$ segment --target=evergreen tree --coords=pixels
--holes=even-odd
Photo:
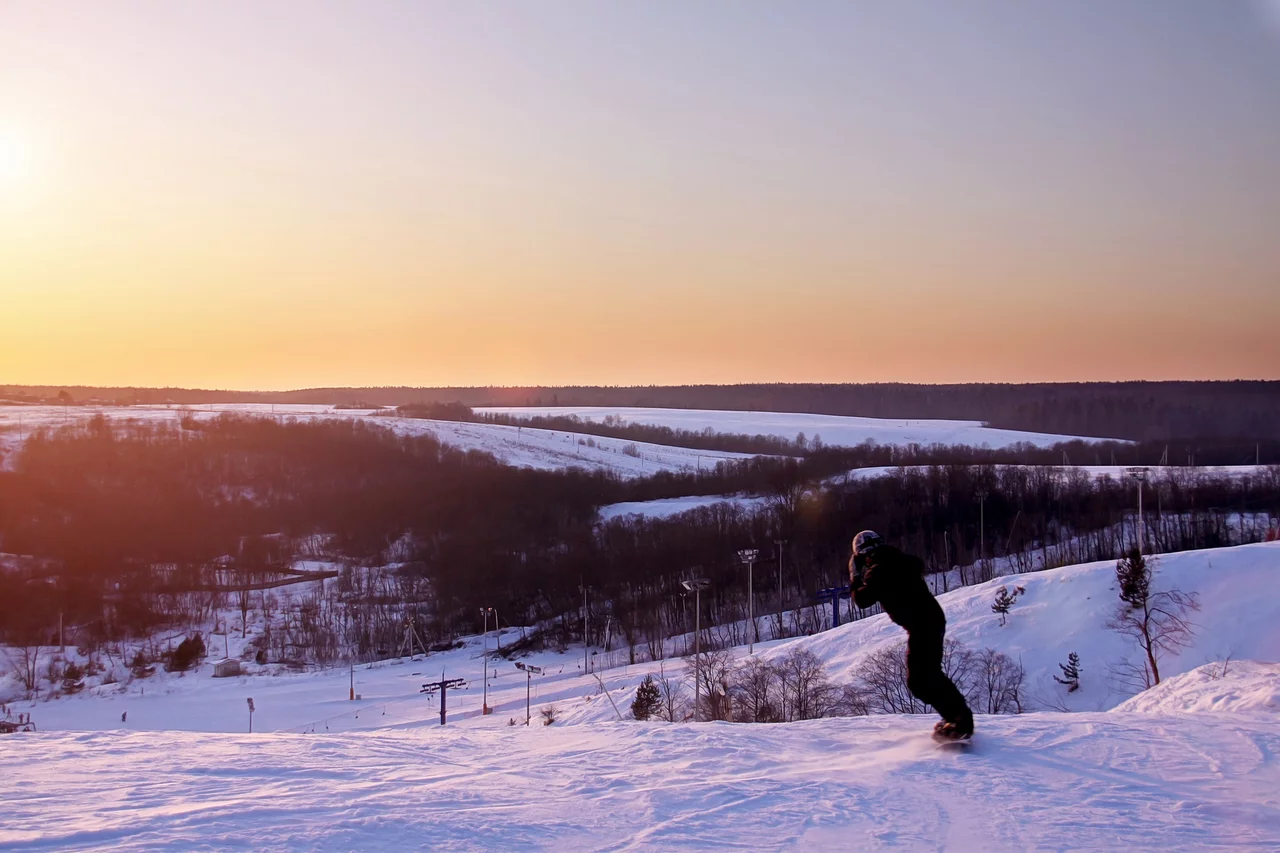
[[[1000,616],[1000,625],[1005,626],[1008,613],[1015,600],[1015,595],[1011,595],[1006,587],[1001,586],[996,593],[995,599],[991,606],[992,611]]]
[[[1063,673],[1062,677],[1055,675],[1054,680],[1068,687],[1068,693],[1074,692],[1080,688],[1079,680],[1080,660],[1078,654],[1074,652],[1070,652],[1068,656],[1068,662],[1065,664],[1058,664]]]
[[[661,701],[659,687],[651,675],[647,675],[636,691],[636,695],[631,707],[634,718],[638,720],[648,720],[659,711]]]

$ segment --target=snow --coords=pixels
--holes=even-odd
[[[1280,664],[1244,660],[1219,662],[1205,665],[1163,681],[1158,685],[1117,706],[1116,712],[1164,713],[1189,712],[1266,712],[1280,715]]]
[[[142,406],[120,407],[0,406],[0,467],[11,466],[13,453],[34,428],[67,425],[85,421],[97,415],[119,422],[151,422],[176,421],[187,416],[206,420],[225,412],[305,420],[361,419],[390,428],[400,435],[432,434],[440,441],[460,449],[488,452],[507,465],[545,470],[576,468],[611,472],[623,477],[641,477],[664,471],[687,472],[714,468],[719,461],[752,458],[751,454],[683,448],[558,431],[474,423],[397,417],[390,413],[367,410],[339,410],[326,406],[249,404],[218,404],[195,407]]]
[[[548,416],[575,416],[585,420],[601,421],[610,415],[625,422],[700,432],[709,428],[718,433],[764,435],[790,440],[803,432],[809,441],[820,435],[824,444],[832,446],[854,446],[870,440],[883,445],[936,444],[1005,447],[1021,442],[1043,447],[1076,440],[1099,441],[1093,438],[989,428],[976,421],[950,420],[891,419],[795,413],[620,407],[492,407],[475,409],[479,412],[501,413],[519,417]]]
[[[1162,716],[1115,714],[1038,714],[989,720],[969,751],[938,748],[922,732],[926,721],[908,717],[836,719],[784,725],[683,725],[623,723],[483,730],[426,728],[345,735],[194,735],[181,732],[9,735],[0,755],[0,774],[20,783],[7,788],[0,849],[223,850],[672,850],[901,850],[986,851],[1061,850],[1274,850],[1280,847],[1280,733],[1273,719],[1230,713]]]
[[[740,495],[722,496],[694,496],[644,501],[622,502],[601,507],[599,513],[602,521],[630,515],[637,515],[657,519],[666,518],[696,509],[726,504],[745,510],[766,505],[769,500],[764,497]]]
[[[1258,465],[1237,465],[1233,466],[1148,466],[1148,482],[1157,482],[1171,476],[1177,477],[1190,475],[1195,478],[1212,479],[1241,479],[1272,474],[1278,466]],[[1129,466],[1109,465],[1068,465],[1046,466],[1012,465],[1003,464],[994,466],[998,469],[1021,468],[1045,468],[1064,473],[1081,473],[1091,478],[1108,477],[1116,481],[1127,481]],[[842,484],[849,481],[872,479],[898,473],[904,470],[924,471],[925,466],[872,466],[852,469],[844,473],[828,478],[825,482],[829,484]]]
[[[1161,660],[1163,684],[1136,697],[1108,671],[1133,653],[1128,642],[1104,626],[1117,603],[1113,563],[1096,563],[1007,578],[941,595],[951,635],[973,650],[991,646],[1023,661],[1030,714],[978,718],[978,735],[968,749],[939,748],[926,737],[933,718],[880,716],[773,725],[622,723],[642,675],[682,666],[678,660],[601,669],[598,681],[582,674],[582,651],[542,651],[521,659],[548,669],[530,682],[507,660],[491,659],[488,701],[495,713],[482,715],[481,638],[470,638],[461,648],[401,662],[293,674],[248,663],[246,676],[213,680],[209,662],[185,676],[164,674],[50,701],[15,703],[12,711],[33,713],[39,733],[4,736],[0,772],[19,782],[7,790],[0,849],[383,849],[405,846],[457,849],[693,850],[716,849],[888,850],[1173,849],[1271,851],[1280,845],[1280,728],[1275,722],[1280,685],[1280,543],[1160,556],[1154,587],[1198,593],[1197,634],[1188,649]],[[802,647],[819,655],[836,683],[851,681],[866,654],[903,640],[902,631],[877,615],[808,637],[758,644],[756,653],[769,659]],[[449,692],[449,725],[439,727],[438,700],[418,691],[443,675],[467,679],[468,688]],[[1070,695],[1051,678],[1070,650],[1081,655],[1081,690]],[[1003,628],[989,605],[1000,585],[1024,587]],[[524,720],[526,684],[531,687],[532,727],[508,724]],[[539,726],[539,710],[555,706],[557,723]],[[249,696],[255,700],[254,735],[247,734]],[[209,647],[220,658],[224,639],[218,635]],[[357,702],[347,699],[353,673]],[[507,628],[504,646],[520,633]]]

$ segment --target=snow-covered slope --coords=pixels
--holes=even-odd
[[[1197,850],[1276,851],[1280,839],[1280,726],[1276,726],[1280,676],[1280,660],[1280,543],[1160,557],[1156,589],[1175,586],[1200,596],[1199,633],[1187,651],[1162,661],[1163,684],[1104,713],[1127,694],[1109,681],[1107,666],[1129,654],[1127,642],[1104,627],[1117,599],[1109,562],[1020,576],[942,595],[952,635],[973,649],[991,646],[1022,659],[1043,706],[1059,704],[1076,711],[979,718],[977,738],[968,749],[938,748],[926,737],[931,718],[880,716],[773,725],[619,723],[641,677],[661,663],[601,671],[608,697],[581,670],[581,656],[547,651],[526,658],[548,669],[531,683],[534,726],[523,727],[526,676],[504,660],[489,663],[489,716],[481,713],[480,641],[422,659],[347,670],[210,679],[206,666],[187,676],[161,676],[52,702],[18,703],[12,710],[33,713],[41,732],[3,736],[0,773],[10,780],[0,824],[0,849],[390,849],[395,848],[597,850]],[[822,657],[836,682],[851,679],[866,653],[901,640],[901,632],[879,616],[816,635],[756,647],[767,658],[805,647]],[[438,699],[417,692],[442,674],[468,679],[469,687],[449,694],[449,726],[438,726]],[[1069,695],[1049,677],[1071,649],[1082,655],[1082,689]],[[988,606],[999,584],[1025,587],[1003,628]],[[256,702],[255,734],[197,734],[245,730],[249,696]],[[555,706],[557,723],[540,727],[538,710]],[[359,700],[346,699],[352,676]]]
[[[936,747],[917,718],[872,717],[771,725],[613,723],[564,728],[438,729],[338,735],[198,735],[170,732],[9,735],[0,751],[0,773],[6,780],[0,850],[431,850],[664,851],[759,850],[848,851],[1225,850],[1261,853],[1280,847],[1280,731],[1273,716],[1214,714],[1164,716],[1113,714],[1041,714],[991,719],[967,752]]]
[[[826,445],[854,446],[869,440],[888,445],[923,444],[949,444],[1000,447],[1023,443],[1045,446],[1075,440],[1080,437],[989,428],[976,421],[943,420],[889,419],[796,413],[621,407],[495,407],[476,410],[482,412],[497,412],[520,416],[573,416],[598,422],[611,415],[627,423],[652,425],[692,431],[712,430],[721,433],[774,436],[792,441],[802,432],[810,442],[818,435]]]
[[[1266,663],[1248,660],[1235,660],[1208,664],[1169,679],[1117,706],[1116,712],[1166,713],[1175,712],[1268,712],[1280,715],[1280,663]]]
[[[1118,605],[1113,562],[1100,562],[1002,578],[940,595],[948,621],[948,635],[974,651],[990,647],[1021,660],[1029,678],[1025,691],[1034,706],[1105,711],[1136,692],[1113,673],[1119,663],[1136,660],[1137,646],[1106,627]],[[1171,554],[1156,558],[1155,590],[1176,589],[1196,594],[1201,610],[1189,616],[1198,629],[1189,647],[1160,661],[1161,674],[1166,679],[1205,664],[1227,659],[1280,660],[1280,542]],[[903,631],[881,615],[808,637],[772,645],[764,654],[779,655],[796,646],[810,649],[825,662],[836,681],[852,680],[867,653],[904,640]],[[1072,651],[1081,655],[1081,688],[1070,695],[1052,679]],[[1002,628],[990,607],[998,587],[1024,587]]]

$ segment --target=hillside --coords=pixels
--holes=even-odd
[[[1275,661],[1280,658],[1280,543],[1160,557],[1156,589],[1178,586],[1198,595],[1197,636],[1183,653],[1163,660],[1164,683],[1135,697],[1106,674],[1129,651],[1104,625],[1116,602],[1111,564],[1092,564],[1009,578],[941,595],[954,637],[972,649],[991,646],[1021,659],[1028,672],[1028,706],[1071,709],[978,718],[978,735],[967,749],[939,748],[927,738],[930,717],[878,715],[766,725],[619,721],[645,672],[680,672],[679,661],[602,670],[600,683],[581,674],[581,649],[524,656],[546,672],[529,680],[509,662],[493,657],[488,697],[493,715],[480,714],[480,637],[452,651],[368,667],[290,674],[268,667],[258,676],[212,680],[207,666],[184,676],[159,674],[129,685],[104,685],[72,698],[12,706],[35,715],[41,732],[8,736],[0,753],[0,772],[23,781],[7,795],[0,849],[375,849],[423,846],[456,850],[674,850],[733,849],[1010,851],[1035,849],[1218,850],[1270,851],[1280,845],[1279,683]],[[839,683],[854,679],[865,656],[900,640],[901,634],[880,615],[824,633],[760,646],[758,656],[773,660],[799,648],[816,653]],[[1070,696],[1049,677],[1069,649],[1082,654],[1082,688]],[[439,727],[438,698],[419,695],[419,687],[443,675],[469,682],[449,695],[449,725]],[[1003,628],[988,606],[1000,584],[1025,588]],[[254,735],[245,734],[249,697],[255,700]],[[543,709],[555,709],[555,725],[540,726]],[[523,727],[526,687],[534,725]],[[237,653],[238,638],[210,638]],[[500,642],[514,643],[521,631],[506,630]]]

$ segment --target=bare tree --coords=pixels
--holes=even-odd
[[[683,682],[666,673],[664,668],[655,680],[658,684],[660,695],[657,713],[658,717],[668,722],[679,722],[686,718],[688,711],[688,701],[687,690]]]
[[[779,660],[775,665],[781,684],[782,706],[782,716],[786,721],[813,719],[828,716],[835,711],[841,692],[831,684],[820,658],[808,649],[795,649]]]
[[[735,719],[741,722],[777,722],[781,720],[779,701],[779,673],[771,664],[758,658],[752,657],[732,673],[731,691],[735,699]]]
[[[18,676],[19,680],[29,695],[36,690],[39,682],[39,674],[40,646],[18,646],[6,648],[5,654]]]
[[[977,704],[989,714],[1022,713],[1021,689],[1025,678],[1025,670],[1021,663],[992,648],[986,648],[975,656]]]
[[[1175,653],[1189,645],[1194,636],[1194,627],[1187,614],[1200,610],[1196,594],[1178,590],[1152,591],[1155,562],[1135,551],[1118,561],[1116,571],[1121,602],[1108,625],[1110,629],[1137,642],[1142,654],[1141,663],[1122,663],[1113,669],[1118,677],[1132,687],[1147,689],[1160,683],[1159,662],[1169,652]]]
[[[726,650],[702,652],[699,666],[695,657],[686,658],[685,663],[686,672],[690,677],[698,679],[700,688],[698,720],[725,721],[731,719],[732,704],[730,687],[733,671],[733,654]]]

